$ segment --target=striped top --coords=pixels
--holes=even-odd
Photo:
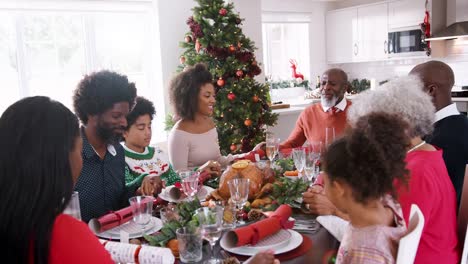
[[[399,241],[406,233],[406,228],[400,205],[395,202],[388,194],[383,200],[384,204],[394,212],[395,226],[389,226],[377,225],[358,228],[348,225],[347,229],[343,237],[337,256],[336,264],[354,263],[363,263],[372,264],[383,263],[387,264],[394,263],[397,253]]]

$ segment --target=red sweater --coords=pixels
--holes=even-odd
[[[447,263],[445,264],[458,263],[460,260],[460,255],[457,235],[456,231],[457,227],[456,212],[456,194],[447,171],[442,155],[442,150],[436,151],[414,151],[409,153],[406,158],[407,167],[410,172],[410,176],[408,184],[408,190],[405,186],[397,187],[398,198],[402,207],[404,219],[408,224],[411,204],[416,204],[421,210],[425,218],[425,224],[415,260],[414,264]]]
[[[110,254],[106,250],[84,222],[79,221],[65,214],[60,214],[56,219],[53,227],[50,247],[49,262],[51,264],[60,264],[65,263],[69,264],[94,263],[106,263],[113,264]],[[30,263],[34,263],[33,257],[30,258]]]
[[[335,113],[330,112],[332,111],[324,112],[320,103],[313,104],[305,109],[300,115],[297,121],[294,129],[285,142],[281,143],[280,149],[287,148],[293,148],[302,146],[307,141],[321,141],[325,145],[325,127],[335,127],[335,136],[338,137],[342,135],[347,125],[347,112],[351,103],[350,101],[346,101],[347,105],[344,111],[339,111]]]

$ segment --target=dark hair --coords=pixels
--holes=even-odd
[[[148,114],[152,120],[156,112],[155,108],[152,102],[147,99],[143,97],[138,96],[137,98],[136,96],[136,102],[135,106],[131,112],[127,115],[127,124],[128,122],[127,129],[128,129],[133,125],[138,117]]]
[[[410,145],[410,139],[408,133],[408,124],[396,115],[380,112],[374,112],[359,118],[353,129],[347,131],[344,137],[339,139],[330,145],[323,157],[324,169],[331,181],[339,179],[344,180],[353,190],[354,197],[358,202],[365,203],[369,199],[373,199],[378,198],[387,193],[395,195],[393,186],[395,178],[401,180],[405,184],[408,173],[405,160],[407,150]]]
[[[120,102],[128,102],[131,110],[133,108],[136,95],[136,88],[134,83],[130,83],[125,75],[121,75],[115,72],[105,70],[103,71],[95,72],[85,76],[79,83],[74,92],[73,99],[73,103],[75,111],[80,120],[86,125],[88,121],[88,115],[98,115],[113,107],[114,104]]]
[[[60,103],[42,96],[24,98],[10,106],[3,114],[0,119],[0,194],[0,237],[7,239],[2,252],[7,252],[7,259],[11,259],[13,263],[28,263],[30,254],[34,253],[34,263],[48,263],[49,251],[53,226],[56,216],[62,212],[69,201],[73,190],[73,181],[69,157],[79,133],[79,123],[77,118],[70,110]]]
[[[182,119],[193,120],[198,109],[198,94],[202,85],[213,82],[213,77],[204,64],[199,63],[191,67],[188,68],[173,78],[170,84],[170,95],[176,114]]]

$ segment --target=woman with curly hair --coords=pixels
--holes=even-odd
[[[405,157],[410,141],[406,131],[408,126],[399,116],[382,113],[373,113],[358,119],[353,129],[348,131],[344,136],[330,145],[323,158],[325,189],[326,195],[337,208],[348,215],[350,223],[341,242],[337,257],[337,263],[394,263],[400,238],[405,234],[406,230],[400,205],[394,200],[390,194],[394,194],[393,180],[398,179],[404,182],[408,173],[405,167]]]
[[[421,210],[425,218],[425,224],[414,263],[440,263],[441,259],[445,263],[458,263],[460,256],[458,241],[456,230],[456,194],[447,171],[442,155],[442,150],[435,147],[425,142],[422,137],[431,133],[433,126],[435,109],[431,101],[431,97],[423,91],[423,85],[420,79],[414,76],[407,76],[388,82],[375,90],[362,93],[355,98],[349,112],[348,119],[352,127],[359,123],[359,118],[373,112],[384,112],[398,115],[409,124],[408,133],[411,138],[411,143],[406,156],[407,168],[410,172],[407,187],[400,183],[397,186],[398,200],[402,207],[404,219],[408,222],[411,204],[416,204]]]
[[[192,169],[200,166],[207,161],[212,160],[223,166],[242,155],[234,155],[222,156],[219,148],[217,131],[212,117],[216,100],[216,95],[213,83],[213,77],[204,64],[198,64],[185,70],[176,76],[170,84],[171,98],[176,113],[180,120],[175,124],[170,133],[168,143],[170,160],[175,170]]]

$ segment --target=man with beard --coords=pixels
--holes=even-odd
[[[125,161],[123,148],[119,143],[127,125],[126,117],[135,104],[136,90],[134,83],[130,83],[126,77],[110,71],[99,71],[86,76],[80,81],[73,95],[73,103],[75,112],[83,125],[80,130],[83,141],[83,167],[75,187],[79,194],[82,220],[86,222],[93,218],[99,217],[110,211],[118,210],[128,204],[128,198],[134,194],[125,188]]]
[[[343,96],[348,87],[348,82],[346,73],[342,70],[337,68],[328,69],[322,76],[321,91],[321,103],[314,104],[305,109],[300,115],[297,121],[294,129],[286,141],[280,144],[280,149],[300,147],[307,141],[311,142],[318,141],[325,142],[325,128],[330,127],[335,129],[336,137],[343,133],[347,123],[347,112],[351,103]]]

